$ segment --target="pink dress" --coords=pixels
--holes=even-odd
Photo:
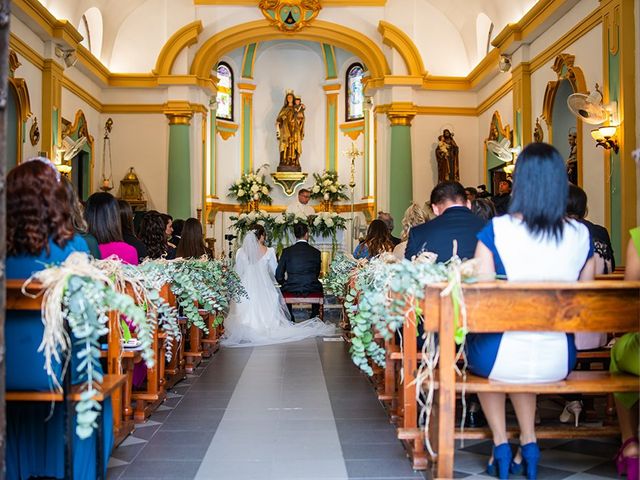
[[[105,259],[113,255],[117,257],[124,263],[135,265],[139,264],[137,250],[132,246],[124,242],[111,242],[104,244],[99,244],[99,248],[102,258]],[[139,362],[134,365],[133,376],[133,385],[136,387],[141,387],[144,383],[147,373],[147,365],[143,362]],[[133,326],[129,319],[123,318],[131,329]]]
[[[124,263],[134,265],[138,265],[138,254],[136,248],[124,242],[111,242],[104,244],[99,244],[99,248],[102,258],[105,259],[112,255],[114,255],[120,259]]]

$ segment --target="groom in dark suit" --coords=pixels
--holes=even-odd
[[[298,223],[294,225],[295,244],[283,250],[276,270],[275,279],[281,286],[282,293],[290,293],[302,296],[324,292],[322,286],[318,279],[321,271],[321,255],[319,250],[308,244],[309,235],[307,224]],[[319,315],[319,304],[312,304],[311,317]],[[292,320],[294,319],[291,304],[287,304]]]

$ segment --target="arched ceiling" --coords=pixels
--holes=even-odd
[[[464,44],[470,66],[477,64],[481,60],[477,54],[476,19],[480,13],[486,14],[494,24],[493,35],[499,33],[507,24],[516,22],[535,4],[536,0],[415,0],[415,13],[419,14],[420,10],[419,5],[424,2],[441,11],[453,25],[457,31]],[[70,20],[76,28],[83,13],[91,7],[96,7],[101,11],[104,22],[101,61],[107,65],[110,64],[114,43],[125,20],[137,9],[149,0],[40,0],[57,18]],[[194,5],[194,19],[198,17],[197,9]],[[180,2],[181,8],[189,8],[184,2]],[[423,22],[415,18],[416,24],[426,23],[428,19]],[[445,38],[442,44],[446,44]],[[423,58],[426,52],[422,52]],[[173,33],[169,32],[167,37]],[[391,0],[388,5],[392,4]]]

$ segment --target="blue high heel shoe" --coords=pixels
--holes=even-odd
[[[540,451],[537,443],[534,442],[523,445],[521,449],[523,459],[522,464],[526,465],[526,473],[527,479],[532,480],[537,480],[537,474],[538,464],[540,456]]]
[[[508,479],[510,463],[512,459],[512,454],[510,446],[507,442],[493,447],[493,463],[487,463],[486,473],[491,476],[497,476],[501,479]]]

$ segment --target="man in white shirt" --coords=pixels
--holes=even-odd
[[[303,188],[298,193],[297,201],[289,205],[286,210],[286,213],[291,213],[306,216],[315,215],[315,211],[313,207],[308,204],[311,196],[310,190]]]

